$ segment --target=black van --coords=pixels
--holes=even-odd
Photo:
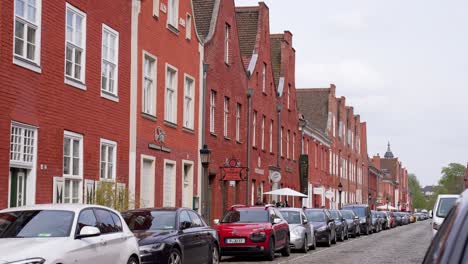
[[[355,212],[355,214],[359,217],[360,223],[360,230],[362,234],[368,235],[371,233],[372,229],[372,224],[371,211],[368,205],[366,204],[350,204],[342,207],[343,210],[351,210]]]

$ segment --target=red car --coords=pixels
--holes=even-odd
[[[290,252],[289,241],[290,243],[289,227],[287,222],[275,207],[267,205],[267,206],[250,207],[244,206],[235,206],[230,209],[221,221],[215,220],[217,223],[214,228],[218,230],[218,237],[220,244],[221,252],[221,256],[250,255],[263,255],[269,260],[273,260],[276,252],[281,252],[283,256],[289,256]]]

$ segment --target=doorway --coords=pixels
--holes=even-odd
[[[28,175],[29,170],[25,169],[17,168],[12,167],[14,168],[10,168],[10,202],[9,207],[16,207],[25,206],[27,198],[26,196],[27,192]]]

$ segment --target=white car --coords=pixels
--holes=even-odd
[[[46,264],[91,263],[114,264],[139,264],[139,255],[138,242],[119,213],[109,208],[95,205],[61,204],[48,204],[6,209],[0,211],[0,264],[6,263],[17,264]]]
[[[447,195],[438,195],[436,202],[433,209],[433,219],[432,223],[433,237],[436,234],[440,226],[443,222],[445,218],[457,199],[461,196],[459,195],[455,195],[449,194]]]

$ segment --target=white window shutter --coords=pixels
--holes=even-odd
[[[85,189],[84,193],[83,202],[86,204],[94,204],[95,200],[95,181],[93,180],[85,179]]]
[[[53,177],[53,203],[63,203],[64,189],[64,182],[65,182],[63,177]]]
[[[160,1],[158,0],[153,0],[153,16],[155,17],[159,17],[159,9]]]

